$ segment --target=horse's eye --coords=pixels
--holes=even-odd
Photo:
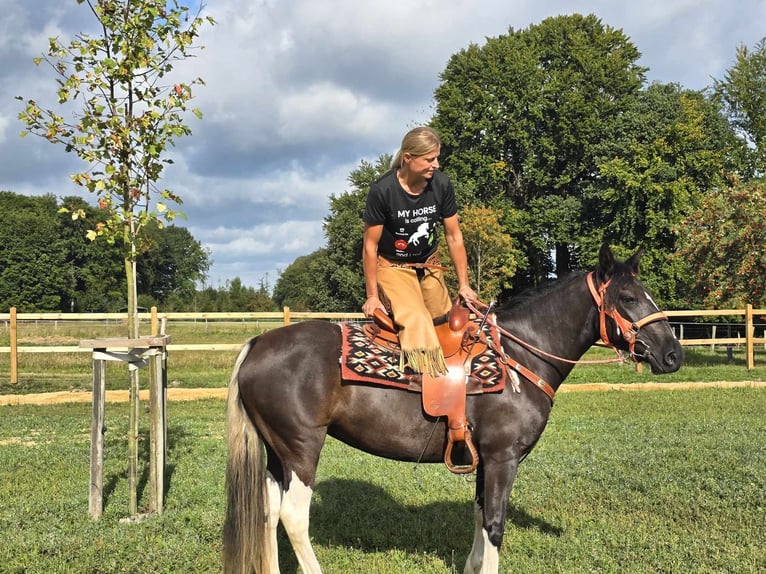
[[[638,300],[634,297],[630,296],[623,296],[622,299],[622,303],[627,306],[632,306],[636,304]]]

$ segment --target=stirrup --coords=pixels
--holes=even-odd
[[[479,459],[477,450],[472,439],[472,433],[470,427],[463,421],[455,428],[450,427],[448,431],[448,443],[445,451],[444,462],[448,469],[455,474],[468,474],[474,472],[478,465]],[[471,455],[471,463],[468,465],[458,465],[453,463],[452,458],[452,453],[453,447],[456,442],[463,442]]]

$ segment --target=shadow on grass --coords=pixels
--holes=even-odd
[[[136,489],[137,493],[137,499],[141,501],[145,490],[148,488],[150,479],[150,437],[148,431],[139,433],[138,448],[138,472]],[[124,449],[124,464],[120,471],[107,473],[105,468],[103,492],[103,507],[106,507],[120,480],[127,480],[127,460],[128,456],[127,445],[123,437],[117,437],[117,443],[107,442],[105,448],[111,447]],[[167,432],[166,449],[167,455],[165,463],[163,497],[167,497],[175,470],[175,464],[168,462],[174,449],[184,438],[187,433],[181,429],[175,429],[170,425]]]
[[[463,563],[471,549],[474,528],[472,503],[444,501],[415,506],[403,505],[394,499],[381,487],[363,481],[336,479],[319,482],[312,502],[310,528],[312,538],[316,545],[350,547],[366,552],[398,550],[417,555],[425,553],[434,554],[447,565],[454,564],[461,572]],[[530,515],[524,509],[509,505],[506,519],[519,528],[535,530],[547,536],[561,536],[564,530],[539,517]],[[284,572],[299,572],[297,562],[286,535],[280,527],[279,538],[280,564]]]

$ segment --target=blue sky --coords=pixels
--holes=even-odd
[[[183,80],[201,76],[207,85],[195,91],[195,105],[203,111],[205,119],[188,118],[194,134],[180,141],[162,185],[180,194],[187,220],[181,222],[211,253],[213,264],[208,283],[219,287],[235,277],[256,288],[263,279],[273,286],[279,274],[297,257],[310,253],[325,243],[321,224],[329,209],[329,196],[348,190],[347,177],[363,160],[373,161],[382,153],[393,153],[406,129],[429,120],[433,107],[433,91],[450,56],[468,46],[559,14],[596,14],[604,24],[622,30],[643,54],[639,64],[649,68],[648,81],[675,82],[689,89],[703,89],[722,77],[734,61],[737,45],[753,46],[766,35],[766,2],[759,0],[645,0],[641,3],[566,0],[451,0],[390,0],[384,3],[355,0],[209,0],[202,14],[214,16],[218,25],[204,28],[199,42],[206,47],[197,58],[178,65],[175,71]],[[45,50],[49,35],[66,40],[95,24],[87,7],[72,0],[0,0],[0,189],[29,195],[51,193],[61,197],[80,193],[67,176],[82,166],[61,148],[33,137],[21,138],[17,95],[42,100],[53,95],[56,87],[49,73],[31,62]]]

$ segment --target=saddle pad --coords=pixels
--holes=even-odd
[[[376,343],[367,336],[362,323],[345,322],[340,324],[342,331],[342,352],[340,360],[342,378],[347,381],[353,381],[388,386],[408,390],[413,390],[409,380],[399,369],[399,357],[397,353]],[[488,347],[485,352],[474,357],[471,363],[471,374],[481,383],[482,392],[501,392],[505,386],[506,371],[497,359],[496,353]]]

